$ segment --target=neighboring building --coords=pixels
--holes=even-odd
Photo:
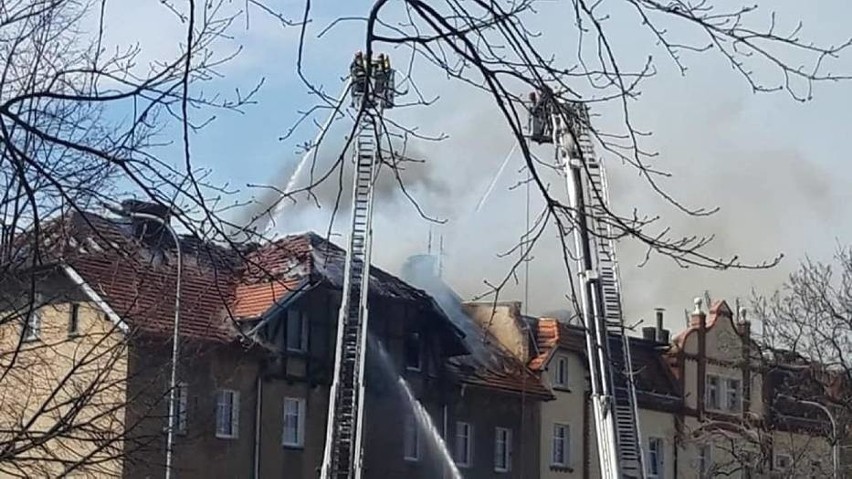
[[[0,475],[158,478],[164,471],[169,367],[177,273],[175,245],[157,223],[105,218],[94,214],[72,213],[54,222],[47,232],[46,258],[34,269],[23,264],[26,251],[3,280],[2,358],[5,365],[14,359],[28,369],[10,368],[14,381],[2,380],[0,422],[25,438],[0,437],[5,445],[37,440],[28,450],[0,452]],[[182,238],[181,341],[174,464],[179,477],[317,477],[322,458],[344,261],[343,250],[310,232],[235,253],[189,237]],[[365,478],[448,478],[447,455],[455,461],[467,479],[499,477],[537,479],[537,444],[540,403],[551,394],[525,365],[494,345],[487,334],[462,334],[476,327],[469,317],[446,312],[424,292],[374,267],[370,279],[370,332],[376,342],[368,352],[365,436]],[[427,430],[410,402],[408,390],[427,412],[433,428]],[[468,358],[472,346],[488,352],[492,365]],[[33,283],[38,300],[31,312],[26,295]],[[429,434],[447,438],[444,453]]]
[[[539,318],[536,322],[539,355],[532,360],[531,366],[540,371],[546,383],[553,389],[557,400],[542,404],[542,449],[541,464],[542,478],[598,478],[596,437],[588,385],[585,337],[580,327],[558,322],[551,318]],[[640,428],[643,438],[649,478],[673,477],[678,412],[683,408],[678,386],[665,362],[662,353],[667,345],[654,340],[630,338],[633,367],[635,372]],[[615,368],[622,367],[621,352],[614,350]]]

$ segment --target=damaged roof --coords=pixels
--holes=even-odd
[[[190,338],[230,342],[240,335],[235,319],[257,318],[306,285],[325,285],[333,289],[342,289],[345,258],[344,250],[313,232],[288,236],[260,247],[254,245],[240,252],[191,236],[181,236],[181,334]],[[177,281],[177,250],[171,237],[165,230],[140,234],[138,223],[122,217],[111,218],[87,212],[73,211],[46,223],[36,241],[31,235],[21,237],[11,262],[20,267],[56,264],[67,265],[134,330],[155,334],[171,334]],[[376,267],[371,267],[370,295],[418,303],[438,316],[446,317],[429,295]]]
[[[240,282],[250,285],[260,282],[277,282],[280,286],[277,291],[270,291],[269,306],[273,304],[272,293],[285,293],[284,289],[294,290],[300,283],[307,282],[313,285],[321,284],[334,289],[342,289],[343,285],[346,254],[345,250],[313,232],[290,235],[262,247],[247,255],[245,268]],[[441,313],[429,295],[375,266],[371,266],[369,285],[371,295],[422,304]],[[247,287],[246,291],[255,291]]]
[[[426,272],[420,265],[409,265],[409,275],[406,279],[416,285],[422,287],[428,292],[454,325],[463,332],[465,345],[471,354],[449,358],[446,366],[462,384],[533,396],[542,399],[552,399],[552,395],[536,373],[502,346],[496,338],[485,329],[477,324],[464,310],[462,300],[449,286],[436,276]]]

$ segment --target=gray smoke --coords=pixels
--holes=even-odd
[[[706,252],[726,258],[737,254],[744,263],[758,263],[784,252],[786,259],[779,267],[766,271],[682,269],[667,259],[654,255],[644,267],[637,267],[646,254],[644,248],[629,240],[618,243],[625,306],[630,320],[652,319],[655,306],[667,308],[667,326],[676,330],[683,326],[682,310],[692,307],[692,298],[708,290],[718,299],[748,298],[753,290],[767,293],[777,288],[805,254],[828,260],[837,242],[848,242],[852,235],[848,222],[842,222],[840,204],[852,200],[841,179],[808,151],[797,147],[800,137],[777,137],[785,125],[767,126],[755,119],[754,102],[738,95],[741,85],[711,84],[708,76],[705,99],[698,101],[689,85],[675,88],[671,82],[648,92],[634,108],[634,121],[656,135],[643,140],[646,149],[661,152],[654,165],[672,173],[672,178],[659,180],[664,189],[690,207],[720,207],[719,213],[706,219],[686,215],[665,203],[633,169],[607,157],[613,207],[624,215],[634,210],[662,217],[656,228],[671,227],[673,236],[711,235],[716,238]],[[410,255],[427,252],[431,230],[433,254],[439,251],[439,238],[443,236],[442,276],[466,301],[498,284],[518,259],[519,252],[506,255],[526,229],[526,188],[515,186],[524,179],[519,155],[512,159],[480,213],[473,210],[513,142],[504,122],[487,97],[458,91],[422,115],[401,119],[415,125],[438,125],[450,138],[438,143],[418,142],[407,153],[426,162],[409,165],[404,173],[409,190],[427,214],[448,220],[442,226],[424,220],[400,191],[394,179],[386,174],[378,184],[373,255],[376,264],[394,273]],[[528,285],[521,268],[501,292],[501,300],[523,300],[528,289],[529,314],[571,309],[567,298],[569,283],[556,232],[549,227],[532,253]],[[325,232],[338,185],[332,180],[316,191],[321,203],[319,209],[304,197],[286,215],[286,230],[312,229]],[[607,131],[618,131],[621,125],[617,112],[601,110],[595,125]],[[334,230],[346,234],[349,177],[344,178],[344,208]],[[544,174],[549,190],[564,198],[564,181],[557,174]],[[543,207],[534,188],[530,208],[533,221]],[[446,105],[463,105],[447,115]],[[536,151],[547,159],[547,148]],[[781,111],[795,112],[794,104]]]

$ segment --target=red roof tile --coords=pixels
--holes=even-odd
[[[244,284],[237,284],[235,291],[235,298],[232,313],[235,318],[255,318],[260,316],[268,310],[273,305],[290,293],[298,288],[299,282],[295,280],[287,281],[274,281],[262,283]]]

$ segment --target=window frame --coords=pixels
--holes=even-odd
[[[665,475],[665,441],[660,437],[648,437],[648,446],[647,477],[649,479],[662,479]]]
[[[216,389],[216,405],[215,428],[215,434],[217,438],[224,439],[237,439],[239,436],[239,412],[240,396],[239,391],[225,388]],[[221,399],[229,395],[230,399],[229,405],[230,407],[229,423],[228,421],[230,431],[224,431],[219,427],[225,425],[219,421],[222,419],[221,412],[223,405]]]
[[[80,335],[80,326],[79,322],[80,318],[80,304],[75,302],[70,304],[68,323],[68,327],[67,336],[70,338],[76,337]]]
[[[176,384],[175,391],[175,406],[177,410],[175,413],[176,422],[175,423],[175,433],[181,435],[186,435],[187,431],[188,413],[188,384],[184,381],[180,381]]]
[[[555,364],[555,369],[553,375],[553,384],[555,388],[568,389],[569,374],[568,376],[568,358],[560,355],[556,357]]]
[[[284,397],[282,404],[282,437],[281,442],[283,447],[294,448],[304,448],[305,442],[306,403],[305,398],[293,397]],[[288,417],[292,417],[292,411],[288,411],[288,405],[295,404],[295,419],[296,423],[295,428],[295,440],[291,441],[288,437]]]
[[[741,412],[743,408],[743,395],[742,380],[739,378],[730,377],[724,379],[724,386],[725,410],[733,412]],[[736,392],[736,402],[732,405],[730,402],[732,390]],[[732,382],[736,382],[736,388],[730,388]]]
[[[308,317],[306,313],[299,309],[293,308],[289,308],[287,311],[287,320],[285,326],[286,339],[285,343],[286,351],[293,353],[308,353],[308,342],[309,330]],[[294,316],[298,318],[297,322],[299,330],[298,333],[298,344],[294,346],[291,343],[291,322]]]
[[[551,438],[551,450],[550,465],[553,467],[569,467],[570,461],[570,425],[562,423],[554,423],[553,426]],[[561,445],[562,461],[560,462],[556,460],[556,448],[557,440]],[[557,431],[562,431],[563,435],[560,437],[557,436]]]
[[[423,368],[423,353],[420,341],[421,337],[420,333],[415,331],[416,332],[409,332],[405,337],[403,348],[403,360],[405,364],[405,369],[408,371],[420,372]],[[410,365],[408,361],[409,359],[408,348],[411,340],[414,340],[417,348],[416,352],[417,354],[417,365]]]
[[[506,473],[511,471],[512,467],[512,429],[503,427],[495,427],[495,456],[494,471],[500,473]],[[502,450],[501,447],[501,438],[502,440]]]
[[[33,296],[33,303],[28,307],[22,322],[21,339],[22,342],[33,342],[41,340],[42,324],[43,320],[40,309],[40,306],[42,302],[41,295],[37,294]]]
[[[461,421],[456,421],[455,438],[453,458],[457,466],[465,468],[472,467],[474,460],[473,442],[474,430],[472,423]],[[460,440],[464,439],[464,451],[466,456],[463,461],[459,456]],[[466,431],[464,435],[460,434],[462,430]]]
[[[421,458],[421,448],[420,433],[416,418],[413,413],[409,413],[406,417],[404,425],[403,450],[403,460],[410,462],[419,462]],[[413,451],[410,450],[413,444]]]
[[[723,382],[720,376],[713,374],[705,374],[705,408],[718,411],[722,410],[722,386]],[[715,401],[711,401],[711,389],[715,394]],[[715,385],[711,386],[711,379],[715,380]]]

